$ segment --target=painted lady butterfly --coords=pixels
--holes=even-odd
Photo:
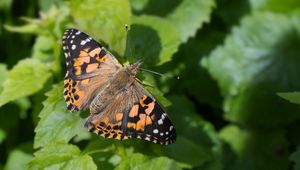
[[[137,79],[136,76],[140,68],[141,62],[137,62],[124,67],[117,61],[113,55],[93,39],[84,33],[75,29],[67,29],[63,36],[63,48],[66,59],[67,70],[64,81],[64,95],[68,110],[72,112],[81,110],[90,109],[91,114],[85,125],[90,131],[107,138],[114,138],[120,140],[131,138],[139,138],[156,143],[167,145],[176,141],[176,133],[175,129],[167,115],[158,103],[150,93],[144,89]]]

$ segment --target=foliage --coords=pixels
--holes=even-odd
[[[300,82],[298,66],[300,62],[300,4],[298,0],[244,0],[240,1],[218,0],[171,0],[167,1],[149,0],[75,0],[71,1],[55,0],[46,1],[34,0],[22,5],[20,0],[3,0],[0,4],[0,44],[1,48],[0,71],[0,169],[153,169],[192,169],[215,170],[227,169],[232,170],[245,169],[299,169],[300,124]],[[177,130],[177,140],[175,144],[162,146],[137,139],[121,141],[99,137],[88,132],[83,126],[88,115],[85,111],[73,113],[68,112],[63,97],[63,77],[66,70],[61,41],[64,29],[74,27],[91,35],[111,51],[121,63],[126,64],[139,60],[143,60],[143,68],[164,73],[161,77],[145,72],[139,73],[139,78],[144,82],[155,87],[146,87],[166,109]],[[129,30],[125,29],[125,24],[129,24]]]

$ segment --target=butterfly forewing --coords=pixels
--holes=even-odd
[[[107,77],[111,77],[121,66],[113,56],[109,52],[93,39],[84,33],[75,29],[69,29],[65,31],[63,38],[63,46],[64,52],[66,59],[67,71],[65,76],[64,85],[64,95],[67,105],[68,110],[72,111],[76,111],[88,108],[89,107],[89,103],[93,98],[95,93],[107,84]]]

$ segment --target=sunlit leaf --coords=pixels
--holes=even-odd
[[[36,134],[34,140],[34,147],[37,148],[54,142],[61,141],[67,142],[76,135],[84,133],[83,127],[85,120],[81,118],[77,113],[72,113],[68,112],[66,108],[66,104],[63,98],[63,85],[61,82],[59,85],[55,85],[51,91],[46,94],[48,96],[47,100],[43,102],[44,107],[39,116],[40,120],[35,130]]]
[[[258,10],[262,11],[263,10],[267,10],[277,12],[291,12],[291,11],[296,9],[300,9],[300,1],[296,0],[249,0],[250,4],[253,10]]]
[[[183,0],[168,17],[169,20],[178,28],[180,36],[181,42],[185,42],[191,37],[195,36],[196,32],[203,24],[204,23],[209,21],[212,10],[215,5],[215,1],[213,0]]]
[[[202,60],[202,64],[207,68],[210,73],[217,81],[225,98],[224,105],[225,117],[229,120],[253,127],[257,126],[272,127],[285,124],[300,118],[299,110],[293,105],[286,102],[276,95],[277,92],[284,91],[295,91],[299,90],[300,77],[298,78],[299,71],[298,64],[300,64],[299,55],[300,36],[299,23],[296,16],[290,17],[281,14],[265,13],[258,13],[243,19],[240,26],[234,28],[231,35],[226,38],[224,45],[220,46],[214,50],[208,58]]]
[[[6,134],[4,130],[0,129],[0,144],[5,140],[6,136]]]
[[[140,170],[148,169],[149,170],[154,170],[158,169],[165,170],[177,170],[181,169],[176,165],[175,161],[172,160],[166,157],[164,157],[150,158],[144,155],[140,154],[133,154],[131,155],[120,163],[115,170],[133,169]]]
[[[27,163],[29,163],[33,156],[30,154],[28,154],[20,150],[13,150],[10,154],[8,158],[8,160],[5,166],[5,170],[22,170],[26,169],[27,165]]]
[[[7,77],[8,72],[6,66],[6,65],[1,63],[0,66],[0,92],[1,92],[3,88],[3,84]]]
[[[10,7],[13,1],[11,0],[2,0],[0,3],[0,9],[3,10],[8,10]]]
[[[131,15],[130,6],[128,0],[101,0],[103,1],[91,0],[87,1],[83,4],[81,0],[74,0],[70,2],[70,7],[71,13],[78,27],[77,29],[84,31],[90,35],[98,40],[101,40],[108,44],[110,49],[117,52],[119,55],[123,55],[125,49],[126,37],[126,31],[125,26],[126,24],[130,25],[131,21],[130,22]]]
[[[144,15],[143,16],[135,17],[133,19],[133,24],[131,27],[128,37],[127,45],[126,50],[126,57],[133,57],[135,60],[140,59],[144,62],[144,65],[152,66],[156,65],[160,65],[166,62],[171,60],[172,55],[178,50],[179,43],[179,37],[178,33],[176,29],[168,20],[157,17]]]
[[[149,0],[130,0],[130,4],[133,10],[136,11],[140,11],[144,9],[147,4],[148,2],[149,4]]]
[[[83,154],[81,154],[81,152],[78,147],[75,146],[70,144],[60,143],[53,143],[46,146],[40,150],[34,153],[34,157],[29,164],[29,169],[46,169],[44,168],[53,169],[57,169],[55,168],[64,169],[88,169],[92,170],[97,168],[92,159],[89,155]]]
[[[287,92],[285,93],[277,93],[279,96],[291,102],[292,103],[300,104],[300,92]]]
[[[52,38],[48,36],[38,36],[35,41],[35,43],[33,47],[33,50],[32,57],[38,59],[42,61],[52,61],[53,59],[53,53],[52,49],[53,45],[53,38]]]
[[[16,65],[9,71],[8,76],[3,85],[3,90],[0,96],[0,106],[12,100],[14,100],[21,97],[30,95],[38,91],[43,88],[44,84],[48,79],[51,75],[49,68],[46,65],[35,59],[25,59],[21,61]]]

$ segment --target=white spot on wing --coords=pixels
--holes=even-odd
[[[78,35],[82,32],[78,31],[74,34]]]
[[[160,132],[160,136],[163,136],[165,134],[161,133]]]
[[[70,38],[74,39],[75,37],[75,35],[74,35]]]
[[[163,124],[163,120],[161,119],[159,119],[158,122],[159,125],[162,125]]]
[[[85,45],[86,43],[91,41],[92,39],[93,38],[90,37],[86,38],[86,39],[81,41],[80,45]]]
[[[85,39],[84,41],[83,39],[80,43],[80,45],[85,45],[86,43]]]
[[[76,45],[72,45],[71,49],[74,50],[76,49]]]
[[[159,132],[158,129],[154,129],[153,132],[153,133],[157,134]]]

